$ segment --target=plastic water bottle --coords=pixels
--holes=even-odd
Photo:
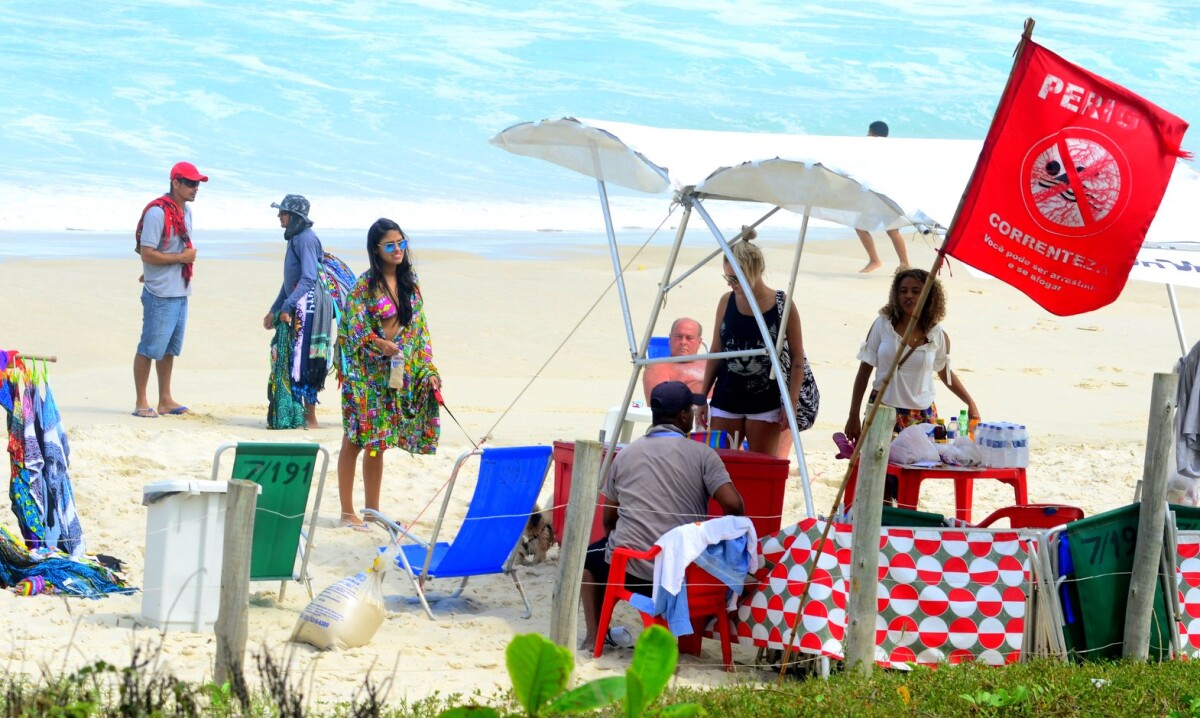
[[[1011,423],[1006,423],[1004,433],[1004,462],[1003,466],[1007,468],[1015,467],[1017,464],[1019,450],[1016,437],[1016,425]]]
[[[946,432],[946,436],[947,442],[953,442],[959,434],[958,423],[956,417],[951,417]]]
[[[1025,425],[1018,425],[1018,431],[1017,440],[1019,444],[1018,451],[1018,456],[1016,466],[1020,468],[1027,468],[1029,463],[1029,439],[1027,429]]]
[[[979,448],[983,465],[986,466],[993,466],[995,462],[995,458],[991,443],[994,431],[992,423],[982,423],[977,426],[976,435],[976,442]]]
[[[989,457],[988,466],[993,467],[1002,467],[1004,458],[1002,438],[1003,428],[1000,423],[991,423],[989,429],[987,443]]]
[[[1018,432],[1018,425],[1010,422],[1007,426],[1008,430],[1006,440],[1006,448],[1007,454],[1006,467],[1016,467],[1019,461],[1020,447]]]
[[[989,430],[987,442],[989,457],[988,465],[992,467],[1001,467],[1003,461],[1002,438],[1003,426],[998,422],[994,422],[989,425]]]
[[[989,424],[980,422],[976,427],[975,433],[973,440],[976,446],[980,456],[981,465],[988,466],[988,458],[985,440]]]

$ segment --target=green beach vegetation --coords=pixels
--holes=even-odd
[[[159,663],[149,650],[138,650],[128,666],[118,667],[101,661],[69,675],[30,680],[10,671],[2,680],[0,718],[51,718],[195,716],[444,718],[580,715],[634,718],[640,716],[821,716],[943,716],[947,717],[1014,716],[1092,717],[1097,716],[1200,718],[1200,664],[1186,660],[1157,663],[1117,662],[1070,664],[1045,659],[997,668],[971,665],[904,671],[875,669],[870,677],[836,671],[829,679],[787,680],[777,684],[774,673],[752,669],[730,677],[728,685],[712,688],[668,687],[678,657],[674,642],[664,630],[643,631],[626,673],[572,686],[574,654],[533,633],[515,637],[506,654],[513,689],[495,696],[436,695],[416,701],[389,701],[390,679],[375,683],[368,676],[353,701],[336,705],[315,704],[303,691],[307,676],[289,674],[286,663],[258,653],[252,660],[261,688],[251,692],[243,681],[222,685],[185,683],[154,667]]]

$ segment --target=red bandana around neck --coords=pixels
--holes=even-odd
[[[135,251],[139,245],[146,212],[153,207],[160,207],[164,213],[164,228],[159,247],[161,251],[172,233],[180,237],[185,247],[191,249],[193,245],[186,227],[183,210],[167,195],[165,194],[152,201],[144,208],[135,233]],[[181,271],[185,286],[189,285],[194,272],[194,264],[181,264]]]

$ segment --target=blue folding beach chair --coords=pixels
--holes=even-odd
[[[532,609],[516,571],[516,547],[542,488],[550,464],[552,448],[548,446],[470,449],[456,459],[431,538],[423,541],[403,527],[376,511],[364,510],[363,519],[380,524],[388,531],[394,544],[406,538],[414,542],[400,545],[396,563],[409,579],[428,617],[435,619],[429,603],[459,597],[471,576],[505,573],[511,577],[525,605],[524,619],[531,617]],[[459,471],[469,457],[480,455],[480,465],[477,484],[462,525],[452,542],[437,542]],[[433,578],[461,578],[461,582],[451,594],[435,596],[426,591],[426,580]]]
[[[652,336],[647,347],[647,358],[669,357],[671,354],[669,337],[665,336]]]

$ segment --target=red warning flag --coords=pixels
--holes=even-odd
[[[976,168],[946,242],[947,253],[1017,288],[1053,314],[1070,315],[1094,310],[1113,302],[1122,290],[1146,232],[1160,204],[1177,157],[1186,156],[1179,148],[1188,123],[1123,88],[1071,63],[1031,41],[1025,41],[984,144]]]

